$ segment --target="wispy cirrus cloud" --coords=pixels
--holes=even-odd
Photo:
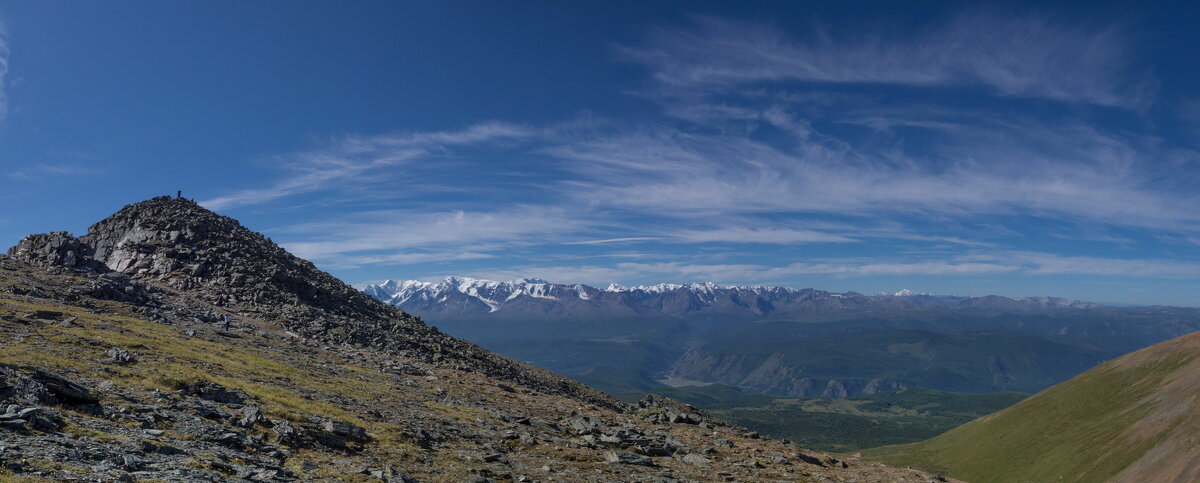
[[[502,210],[479,208],[488,199],[465,196],[462,201],[475,207],[447,212],[413,210],[357,214],[355,220],[294,226],[279,232],[297,254],[338,268],[494,258],[508,247],[553,244],[584,246],[673,243],[777,245],[871,243],[894,240],[979,247],[996,245],[960,229],[951,235],[908,224],[910,219],[944,220],[932,226],[974,220],[983,215],[1037,217],[1077,223],[1194,231],[1200,217],[1191,207],[1200,202],[1194,191],[1177,191],[1152,183],[1155,172],[1143,165],[1158,149],[1139,141],[1070,123],[1057,126],[996,121],[980,126],[962,125],[971,142],[956,140],[938,148],[941,161],[932,164],[903,154],[882,154],[817,138],[780,144],[739,135],[693,132],[684,127],[660,126],[635,132],[556,126],[537,128],[465,130],[463,137],[434,133],[387,139],[360,138],[337,149],[360,155],[335,174],[359,185],[384,186],[395,172],[409,178],[426,175],[431,185],[452,185],[445,173],[488,170],[491,157],[543,156],[543,165],[558,168],[557,178],[513,179],[550,208],[531,209],[529,203]],[[1023,272],[1032,273],[1027,267],[1009,264],[947,263],[901,264],[887,263],[858,265],[814,263],[778,267],[767,276],[751,270],[738,276],[769,280],[807,274],[842,276]],[[454,170],[414,168],[409,161],[426,156],[432,139],[436,146],[487,144],[487,158],[462,157]],[[298,175],[271,189],[299,184],[309,190],[326,188]],[[633,219],[647,214],[669,222],[649,224]],[[839,223],[814,222],[810,216],[835,217]],[[791,221],[775,220],[781,214]]]
[[[8,87],[7,75],[9,71],[9,64],[11,55],[11,51],[9,45],[9,38],[7,25],[3,18],[0,18],[0,121],[4,120],[8,113],[9,107],[7,91]]]
[[[671,88],[707,88],[762,81],[801,81],[805,82],[929,86],[982,85],[1003,96],[1042,98],[1131,108],[1147,102],[1153,85],[1145,76],[1130,72],[1126,34],[1120,27],[1067,24],[1048,14],[1003,15],[997,12],[977,11],[953,16],[918,33],[874,31],[832,32],[818,27],[806,32],[791,33],[774,26],[709,17],[696,17],[693,27],[656,29],[646,45],[622,48],[625,57],[649,67],[655,80]]]
[[[682,230],[674,233],[670,236],[676,240],[689,243],[703,243],[722,242],[745,243],[789,244],[818,243],[844,243],[858,241],[845,236],[818,231],[783,228],[753,228],[742,226],[713,229],[697,230]]]
[[[567,245],[592,245],[613,244],[661,240],[663,237],[627,237],[590,240],[567,242],[563,244]]]
[[[980,214],[1015,214],[1091,220],[1107,224],[1195,230],[1200,224],[1200,214],[1190,207],[1200,202],[1196,191],[1163,186],[1155,146],[1140,146],[1137,141],[1083,127],[1037,125],[1007,129],[993,125],[969,128],[975,140],[967,144],[956,140],[935,148],[939,163],[928,163],[902,154],[889,158],[883,153],[812,143],[790,146],[773,144],[746,137],[720,134],[698,135],[674,127],[593,139],[546,149],[556,156],[581,162],[575,166],[582,176],[568,186],[575,195],[590,204],[664,214],[709,216],[713,213],[820,213],[867,216],[883,213],[976,216]],[[1196,173],[1180,172],[1181,176],[1194,180]]]
[[[1086,275],[1161,278],[1193,278],[1200,274],[1200,263],[1187,261],[1164,259],[1132,259],[1065,255],[1035,252],[1012,251],[993,255],[984,255],[976,258],[995,260],[1021,265],[1028,273],[1043,275]]]
[[[343,268],[375,263],[399,264],[492,258],[514,247],[551,242],[588,228],[582,221],[560,209],[531,206],[519,206],[503,210],[467,212],[418,213],[397,210],[360,213],[347,220],[317,222],[291,226],[270,231],[281,236],[300,238],[304,240],[284,243],[285,248],[300,257],[333,264]]]
[[[7,173],[8,177],[27,180],[61,177],[91,175],[97,173],[93,168],[77,164],[53,164],[38,163],[22,167]]]
[[[466,127],[462,130],[392,134],[375,136],[347,136],[320,150],[273,157],[267,162],[287,174],[270,186],[243,190],[202,201],[202,205],[217,210],[264,203],[291,196],[330,189],[343,190],[347,184],[359,186],[379,181],[380,172],[408,165],[418,160],[427,160],[430,164],[453,148],[492,142],[525,138],[533,134],[532,130],[515,124],[500,122],[487,122]]]
[[[701,281],[712,280],[738,280],[745,274],[761,270],[761,266],[749,264],[695,264],[679,262],[642,263],[632,262],[625,262],[607,266],[587,265],[523,266],[497,270],[480,270],[470,274],[480,278],[496,280],[508,280],[526,277],[533,277],[561,283],[585,283],[602,286],[612,282],[646,280],[664,281],[671,280]]]
[[[679,262],[651,263],[628,262],[604,266],[593,265],[525,266],[511,269],[480,271],[471,275],[483,278],[506,280],[529,276],[560,282],[580,282],[598,285],[613,283],[656,283],[660,282],[683,283],[714,281],[736,284],[774,284],[803,275],[817,275],[844,278],[878,276],[902,276],[925,275],[951,276],[960,275],[983,275],[1018,272],[1020,267],[995,263],[931,261],[921,262],[842,262],[796,263],[778,267],[758,264],[714,264]]]
[[[827,260],[792,263],[780,266],[756,264],[712,264],[675,261],[650,263],[626,262],[609,265],[581,265],[525,266],[500,270],[480,271],[471,275],[485,278],[504,280],[530,276],[561,282],[581,282],[600,285],[616,282],[621,283],[666,282],[681,283],[713,281],[742,284],[772,284],[794,279],[798,276],[830,276],[835,278],[928,276],[951,277],[987,276],[1013,274],[1030,276],[1083,275],[1169,279],[1193,278],[1200,270],[1200,263],[1180,263],[1176,261],[1159,259],[1123,259],[1096,257],[1076,257],[1036,252],[1000,252],[991,254],[981,254],[915,261],[868,259]]]

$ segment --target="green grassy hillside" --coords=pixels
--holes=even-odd
[[[1065,481],[1197,481],[1200,475],[1198,399],[1200,384],[1200,332],[1147,348],[1107,363],[1042,392],[1010,408],[963,425],[928,441],[866,451],[868,457],[899,465],[909,465],[974,482]]]

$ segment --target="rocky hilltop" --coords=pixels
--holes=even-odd
[[[28,236],[8,252],[11,257],[50,266],[107,272],[109,277],[120,277],[188,295],[190,299],[214,305],[243,316],[269,320],[298,337],[340,346],[368,347],[418,357],[427,362],[450,361],[461,369],[479,372],[498,379],[524,384],[550,393],[566,395],[617,410],[622,403],[604,394],[544,370],[520,364],[441,333],[406,313],[380,303],[283,249],[262,235],[247,229],[235,220],[210,211],[189,200],[165,196],[134,204],[89,227],[87,234],[77,239],[64,232]],[[151,308],[151,316],[167,316]],[[206,314],[215,323],[215,314]]]
[[[0,478],[64,481],[760,481],[930,481],[930,475],[816,453],[715,420],[698,409],[656,397],[631,406],[568,379],[496,355],[427,327],[418,319],[367,297],[232,220],[185,200],[162,197],[131,205],[91,227],[82,238],[60,233],[27,236],[0,261]],[[228,313],[236,315],[230,327],[218,322]]]

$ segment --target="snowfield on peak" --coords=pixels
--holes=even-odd
[[[510,281],[496,281],[462,277],[449,276],[438,282],[430,282],[410,280],[404,281],[389,280],[379,284],[369,285],[363,290],[368,294],[391,305],[401,307],[414,302],[426,302],[446,303],[455,295],[465,295],[486,305],[491,313],[498,311],[505,303],[524,296],[547,300],[559,300],[564,297],[573,297],[585,300],[589,299],[589,291],[594,292],[598,290],[582,285],[566,285],[552,284],[545,280],[533,278],[527,278]]]

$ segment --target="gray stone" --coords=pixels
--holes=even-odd
[[[369,438],[364,428],[348,423],[337,421],[328,421],[323,424],[323,429],[327,432],[353,440],[360,441],[367,441]]]
[[[243,427],[252,427],[256,425],[267,421],[267,419],[262,413],[258,407],[254,406],[245,406],[239,414],[239,418],[236,422],[237,425]]]
[[[631,465],[648,466],[656,466],[652,459],[646,456],[639,455],[623,451],[615,451],[611,450],[605,452],[605,460],[610,463],[618,463]]]
[[[131,364],[136,362],[136,357],[126,350],[119,348],[114,348],[107,351],[105,354],[110,357],[110,361],[115,364],[124,365]]]

